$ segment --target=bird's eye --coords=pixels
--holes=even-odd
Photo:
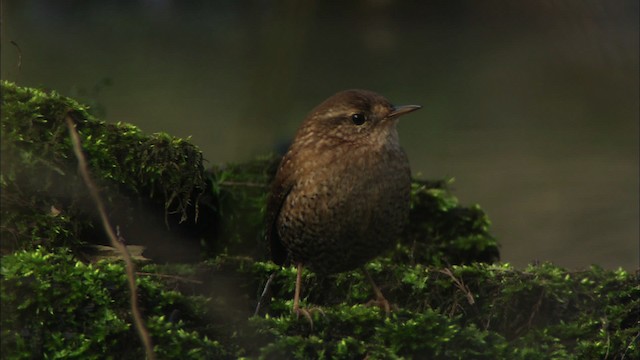
[[[366,120],[366,116],[362,113],[356,113],[351,116],[351,119],[355,125],[363,125]]]

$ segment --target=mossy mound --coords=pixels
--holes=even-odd
[[[71,98],[2,82],[1,248],[2,252],[1,292],[2,358],[105,358],[142,359],[143,349],[132,326],[123,264],[116,260],[97,260],[87,249],[87,244],[107,244],[78,172],[64,119],[71,117],[76,124],[93,177],[98,181],[112,220],[128,243],[145,245],[148,262],[139,265],[139,301],[159,359],[265,358],[334,359],[452,358],[531,359],[562,358],[639,358],[638,329],[640,294],[637,275],[597,268],[573,272],[546,263],[519,270],[499,261],[498,244],[490,232],[490,222],[479,206],[462,207],[447,189],[445,181],[413,181],[411,222],[394,250],[367,264],[367,268],[395,308],[388,318],[379,308],[363,306],[373,296],[364,275],[357,270],[321,279],[309,271],[303,276],[303,305],[323,309],[313,313],[313,325],[290,314],[296,270],[269,263],[262,233],[267,187],[279,161],[273,155],[243,164],[231,164],[204,171],[200,151],[187,141],[164,134],[146,135],[131,125],[99,122]]]
[[[199,242],[184,245],[194,236],[181,236],[180,231],[185,231],[215,223],[215,213],[207,192],[211,187],[204,172],[201,152],[189,142],[163,133],[145,135],[137,128],[125,123],[110,124],[94,119],[83,105],[54,92],[48,93],[35,89],[19,87],[11,83],[2,82],[1,183],[2,252],[6,253],[20,249],[33,249],[38,246],[52,247],[67,246],[75,249],[87,243],[107,243],[102,231],[95,228],[97,215],[84,184],[77,174],[77,160],[74,155],[65,118],[71,117],[76,125],[93,176],[101,188],[113,223],[119,226],[126,237],[135,238],[146,245],[160,257],[175,256],[176,248],[187,253],[200,253]],[[197,222],[199,216],[207,216],[207,222]],[[198,235],[205,236],[210,229],[201,230]],[[163,246],[168,244],[173,248],[167,253]],[[163,231],[175,226],[176,231]],[[173,241],[180,236],[184,242]]]
[[[366,279],[358,272],[340,274],[330,280],[331,286],[307,272],[304,277],[305,307],[321,306],[321,311],[313,312],[313,326],[304,318],[298,319],[290,313],[295,272],[293,268],[277,268],[270,263],[228,257],[195,266],[175,265],[146,265],[138,280],[140,301],[157,354],[168,359],[258,358],[267,359],[391,359],[398,358],[548,359],[637,358],[640,353],[637,342],[640,295],[637,278],[621,270],[613,273],[596,267],[573,273],[547,263],[518,270],[508,265],[475,264],[445,268],[394,264],[386,259],[367,266],[396,307],[389,318],[380,309],[363,305],[371,296]],[[51,357],[101,358],[104,354],[127,359],[143,358],[142,348],[131,325],[123,264],[106,261],[90,264],[81,263],[69,251],[40,249],[16,253],[2,258],[2,358],[32,358],[45,354]],[[275,272],[270,299],[257,316],[251,316],[260,288],[255,283]]]

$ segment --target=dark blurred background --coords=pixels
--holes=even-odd
[[[176,1],[166,0],[102,1],[3,0],[2,4],[1,77],[21,85],[42,87],[78,98],[91,105],[94,113],[108,121],[128,121],[148,132],[163,131],[181,137],[191,136],[211,164],[246,161],[286,143],[309,110],[334,92],[347,88],[367,88],[381,93],[397,104],[421,104],[425,108],[400,122],[400,138],[410,157],[414,175],[428,179],[454,177],[453,190],[463,204],[479,203],[492,219],[494,232],[502,243],[502,260],[521,266],[538,259],[577,269],[596,264],[609,268],[637,269],[639,259],[639,4],[638,0],[444,1],[363,0],[359,1]]]

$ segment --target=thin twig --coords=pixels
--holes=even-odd
[[[130,304],[135,327],[144,346],[146,354],[147,360],[155,360],[156,356],[153,347],[150,336],[146,327],[137,303],[137,290],[135,278],[135,266],[125,245],[119,241],[110,223],[97,187],[92,179],[83,153],[80,139],[70,112],[67,111],[66,120],[73,145],[74,152],[78,160],[78,165],[79,171],[99,212],[103,227],[109,238],[112,246],[120,252],[124,260],[125,264],[130,291]]]
[[[633,345],[633,344],[637,342],[640,336],[640,332],[639,331],[633,339],[631,339],[631,340],[626,347],[624,352],[621,357],[621,360],[624,360],[628,351]]]
[[[273,272],[269,277],[265,284],[264,288],[256,306],[255,313],[254,311],[254,316],[258,316],[262,303],[265,299],[268,292],[270,286],[274,278],[275,278],[276,272]]]
[[[10,42],[17,50],[18,54],[17,63],[18,73],[22,72],[21,71],[22,61],[22,52],[20,47],[17,42],[16,42],[12,40]]]
[[[452,272],[448,267],[443,270],[438,271],[449,276],[454,282],[456,286],[460,290],[464,293],[466,297],[469,304],[472,305],[476,302],[473,295],[468,286],[465,285],[463,280],[461,279],[456,278]]]
[[[542,289],[537,301],[536,302],[533,307],[527,323],[528,329],[532,328],[533,324],[533,321],[536,315],[539,311],[542,305],[544,298],[545,294],[545,290],[543,289]]]
[[[145,272],[136,272],[137,275],[148,276],[152,276],[166,278],[187,282],[199,284],[203,284],[203,281],[190,279],[183,277],[174,275],[164,274]]]

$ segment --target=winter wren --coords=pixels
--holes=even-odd
[[[379,94],[364,90],[346,90],[333,95],[311,111],[298,130],[288,151],[282,159],[273,183],[267,206],[266,223],[266,235],[274,262],[282,265],[288,260],[299,268],[294,301],[294,312],[308,314],[299,308],[300,277],[303,265],[320,275],[342,272],[356,269],[393,246],[408,218],[410,195],[410,169],[407,157],[400,145],[396,126],[400,116],[419,109],[417,105],[395,106]],[[379,301],[386,301],[373,283]]]

